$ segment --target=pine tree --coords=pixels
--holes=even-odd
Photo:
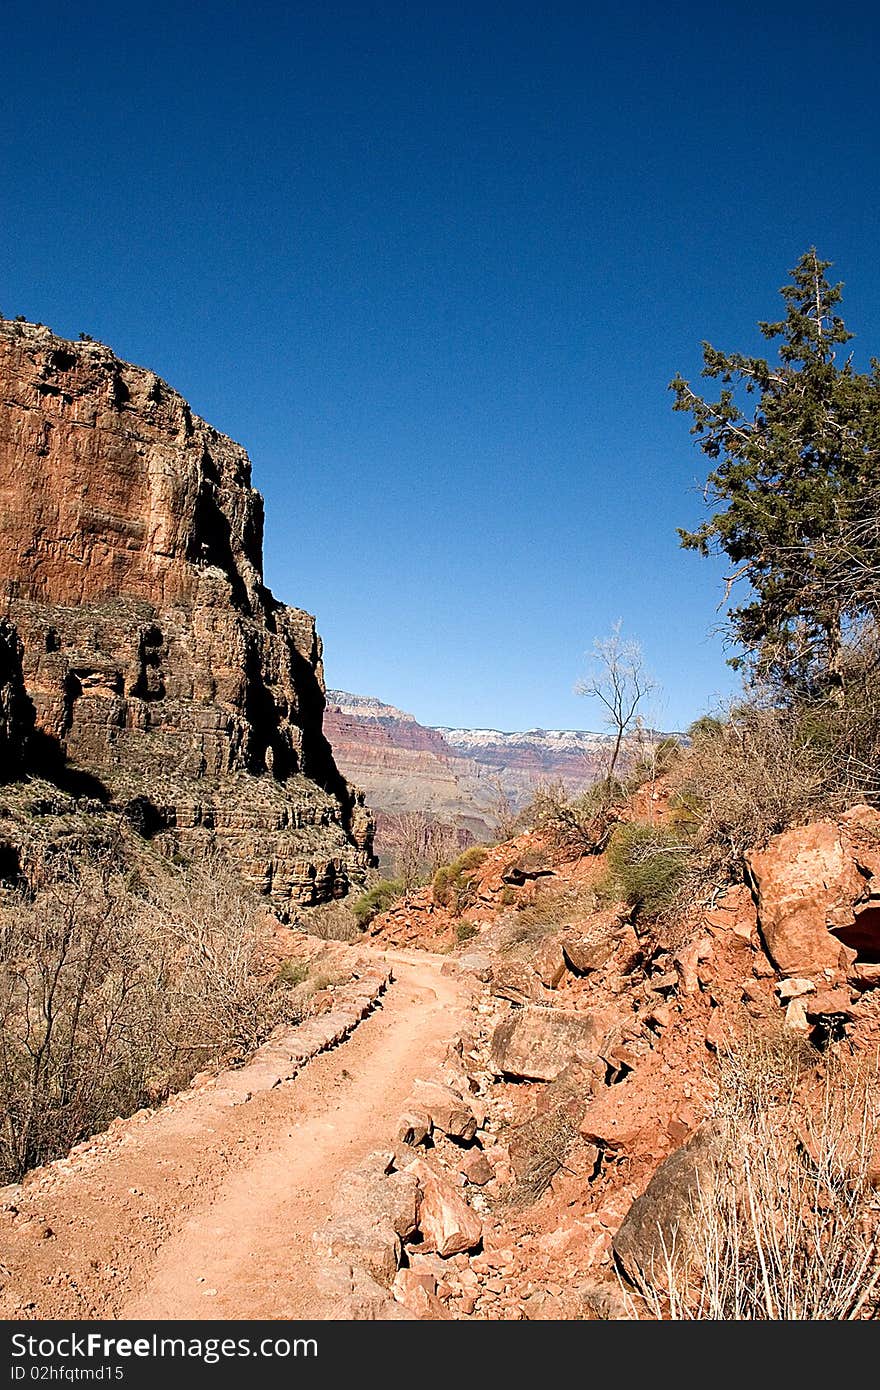
[[[838,365],[838,350],[852,338],[837,310],[843,289],[825,278],[830,265],[810,249],[791,272],[792,282],[782,288],[785,318],[758,324],[765,338],[777,343],[777,362],[718,350],[704,342],[702,376],[720,381],[722,388],[716,401],[703,400],[679,374],[669,386],[675,395],[675,410],[690,413],[701,450],[715,463],[704,489],[709,506],[722,506],[695,531],[679,530],[683,546],[703,554],[724,553],[735,567],[727,579],[727,598],[741,580],[749,586],[748,601],[728,611],[729,632],[741,652],[730,661],[735,667],[747,663],[756,675],[811,696],[842,696],[845,677],[845,647],[866,617],[876,618],[880,609],[880,363],[872,361],[869,375],[855,372],[851,356]]]

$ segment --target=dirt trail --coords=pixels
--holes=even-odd
[[[313,1233],[327,1221],[343,1174],[371,1151],[390,1141],[395,1121],[417,1075],[431,1075],[455,1031],[460,1000],[460,982],[440,972],[444,957],[388,951],[396,977],[381,1005],[341,1046],[310,1061],[293,1080],[212,1116],[210,1125],[183,1109],[172,1125],[155,1126],[148,1119],[128,1141],[84,1171],[63,1174],[54,1185],[25,1187],[18,1217],[0,1226],[0,1241],[9,1275],[0,1305],[6,1317],[282,1318],[333,1317],[333,1309],[318,1288]]]

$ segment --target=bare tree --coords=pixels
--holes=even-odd
[[[455,827],[436,818],[427,812],[419,810],[389,816],[382,823],[382,841],[393,861],[395,875],[403,880],[407,892],[430,880],[439,867],[453,858],[459,851],[459,834]]]
[[[604,708],[606,723],[612,731],[613,742],[604,781],[610,788],[623,750],[625,736],[637,723],[640,707],[655,688],[656,683],[645,670],[641,646],[636,640],[622,638],[622,620],[617,620],[608,637],[595,640],[590,660],[592,667],[591,673],[576,685],[576,693],[587,698],[598,700]]]
[[[509,791],[499,775],[488,781],[493,795],[487,809],[492,819],[495,835],[500,842],[514,838],[523,827],[521,814],[517,808]]]

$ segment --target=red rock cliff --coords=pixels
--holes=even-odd
[[[0,326],[0,584],[23,647],[23,680],[37,720],[32,746],[44,761],[64,760],[94,776],[114,803],[150,805],[147,820],[188,849],[215,842],[238,859],[247,875],[282,907],[343,895],[371,858],[369,813],[338,771],[322,730],[324,695],[321,645],[311,615],[279,604],[262,583],[262,499],[252,488],[246,451],[192,414],[185,401],[151,372],[120,361],[102,344],[65,342],[41,326],[3,322]]]

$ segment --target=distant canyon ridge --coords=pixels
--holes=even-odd
[[[383,819],[414,811],[424,811],[481,839],[490,834],[495,825],[499,800],[506,797],[514,809],[525,807],[541,784],[562,782],[570,794],[577,794],[591,784],[604,768],[610,740],[606,733],[533,729],[521,732],[422,726],[413,715],[373,698],[328,688],[323,728],[340,768],[348,779],[364,790],[381,830]]]

